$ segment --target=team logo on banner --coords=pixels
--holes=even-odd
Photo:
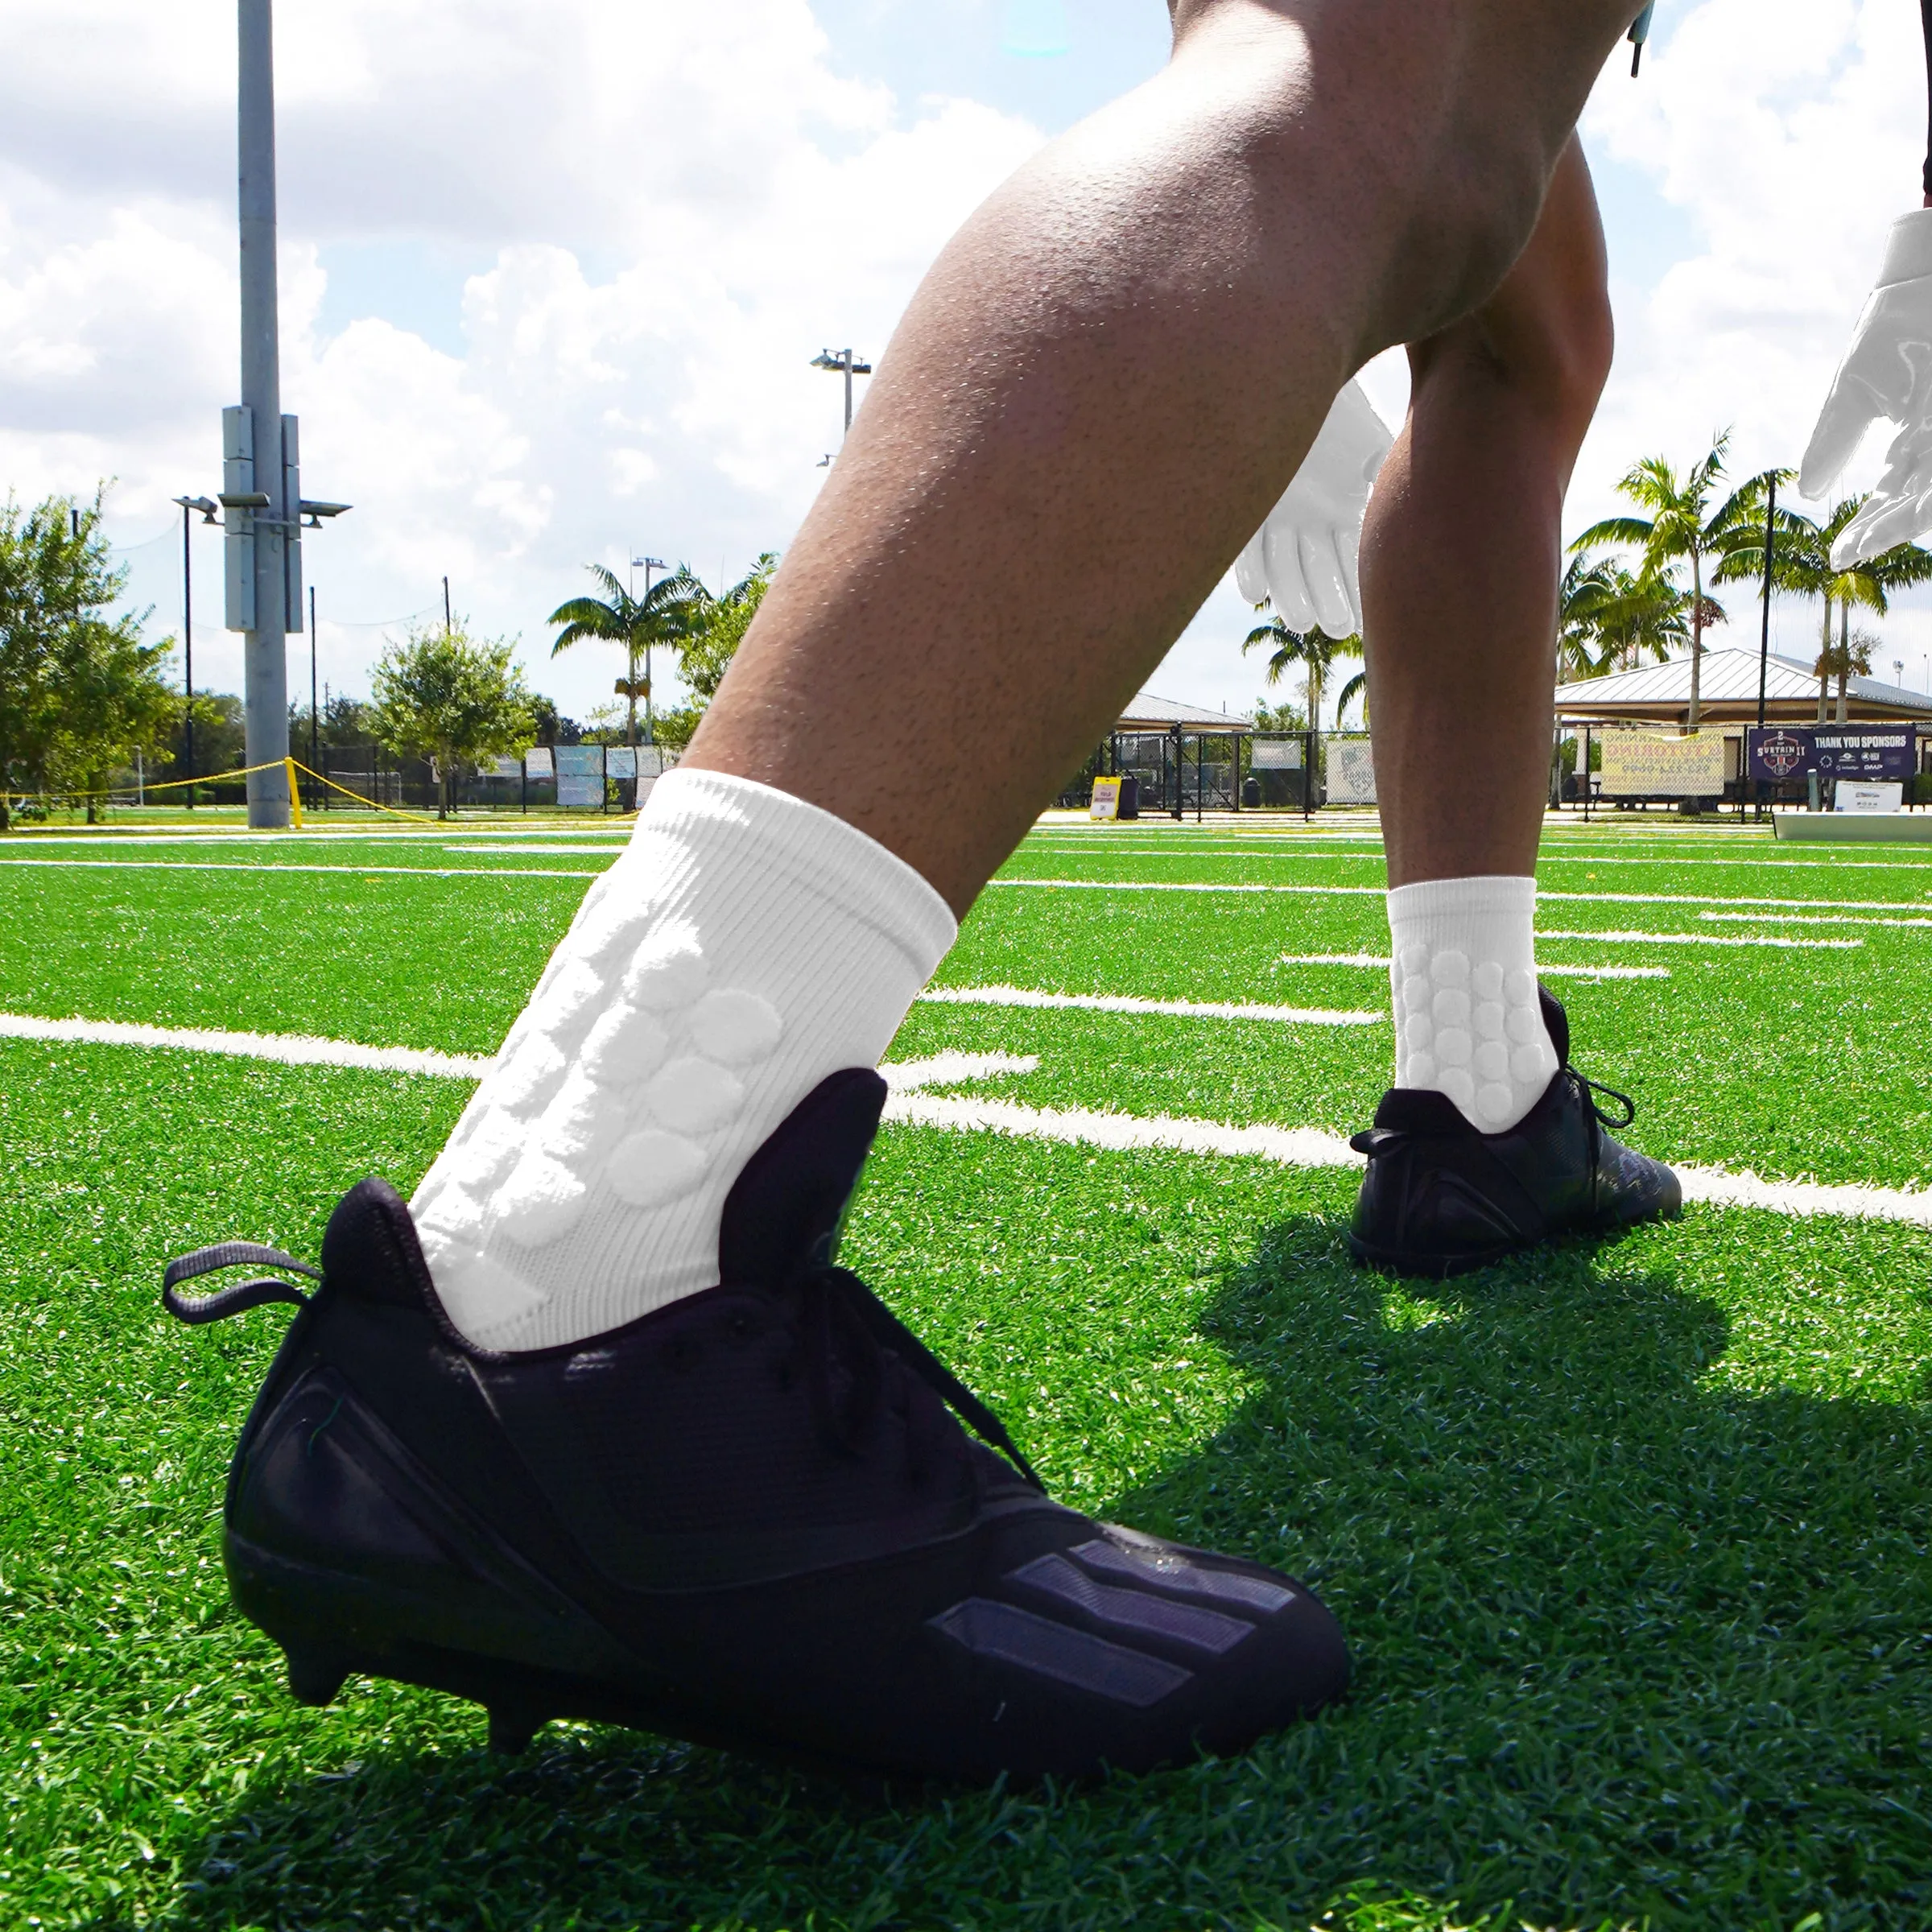
[[[1760,738],[1756,747],[1758,759],[1769,774],[1780,781],[1788,778],[1803,767],[1806,761],[1806,745],[1785,731],[1776,731]]]

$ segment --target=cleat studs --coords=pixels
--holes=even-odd
[[[521,1755],[547,1719],[521,1711],[498,1707],[488,1711],[488,1748],[493,1752],[507,1755]]]
[[[290,1649],[285,1653],[290,1692],[296,1702],[307,1706],[324,1707],[333,1701],[348,1674],[348,1667],[329,1653]]]

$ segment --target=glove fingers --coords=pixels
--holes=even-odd
[[[1238,594],[1249,604],[1259,605],[1269,596],[1263,554],[1265,524],[1242,549],[1233,568]]]
[[[1302,574],[1319,625],[1331,638],[1351,636],[1355,628],[1352,608],[1342,578],[1333,535],[1326,530],[1302,533],[1298,545]]]
[[[1316,627],[1318,620],[1302,574],[1296,534],[1291,527],[1278,528],[1271,524],[1264,534],[1264,557],[1268,590],[1277,613],[1290,630],[1305,633]]]
[[[1798,489],[1805,497],[1814,501],[1823,496],[1840,474],[1879,412],[1872,392],[1863,381],[1847,378],[1841,369],[1820,412],[1801,465]]]
[[[1835,543],[1831,559],[1835,569],[1845,569],[1918,536],[1932,526],[1932,493],[1914,492],[1901,497],[1874,495]]]
[[[1352,629],[1353,634],[1360,634],[1364,624],[1359,577],[1360,534],[1359,529],[1350,540],[1337,536],[1338,558],[1353,620]]]

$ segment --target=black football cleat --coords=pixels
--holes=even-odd
[[[1681,1187],[1670,1167],[1622,1146],[1605,1129],[1628,1127],[1636,1111],[1629,1098],[1585,1079],[1569,1064],[1569,1025],[1562,1004],[1539,986],[1543,1018],[1560,1063],[1545,1092],[1523,1120],[1502,1133],[1484,1133],[1446,1096],[1431,1089],[1392,1089],[1385,1093],[1371,1128],[1351,1142],[1368,1161],[1347,1240],[1358,1261],[1397,1273],[1440,1278],[1490,1263],[1558,1235],[1606,1232],[1681,1212]],[[1622,1117],[1610,1120],[1596,1104],[1597,1093],[1619,1102]]]
[[[617,1723],[693,1740],[878,1773],[973,1781],[1146,1769],[1206,1752],[1233,1752],[1343,1694],[1348,1662],[1335,1620],[1302,1584],[1258,1564],[1183,1547],[1095,1521],[1051,1501],[994,1417],[832,1254],[837,1224],[875,1133],[886,1089],[875,1072],[852,1069],[824,1081],[752,1158],[725,1203],[718,1286],[590,1341],[511,1356],[476,1349],[455,1332],[439,1302],[403,1201],[382,1180],[364,1180],[337,1205],[324,1236],[316,1290],[259,1278],[188,1301],[176,1284],[237,1263],[312,1268],[242,1243],[201,1251],[169,1268],[163,1298],[184,1319],[211,1320],[275,1298],[303,1302],[241,1435],[225,1496],[225,1559],[237,1605],[286,1652],[295,1696],[326,1703],[353,1672],[431,1686],[486,1706],[492,1744],[516,1749],[553,1717]]]

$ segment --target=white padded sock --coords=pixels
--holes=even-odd
[[[1443,1092],[1482,1132],[1499,1133],[1518,1123],[1542,1094],[1558,1063],[1538,1000],[1534,943],[1534,879],[1493,876],[1432,881],[1393,889],[1387,895],[1397,1042],[1397,1087]]]
[[[438,1291],[458,1330],[481,1347],[519,1351],[584,1340],[716,1284],[721,1208],[745,1161],[804,1096],[834,1071],[876,1065],[957,931],[947,904],[916,872],[869,836],[815,806],[759,783],[718,773],[676,770],[657,783],[623,855],[591,891],[411,1207]]]

